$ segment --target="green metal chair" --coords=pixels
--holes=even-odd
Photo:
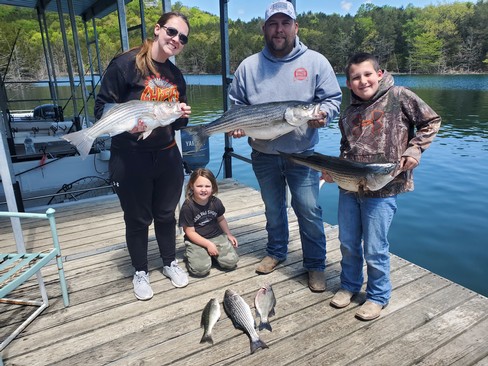
[[[0,352],[31,322],[49,305],[48,297],[46,291],[44,282],[40,271],[44,266],[48,265],[51,261],[55,260],[57,266],[64,305],[65,307],[69,306],[69,297],[65,277],[54,216],[55,210],[50,207],[45,214],[33,213],[5,212],[0,212],[0,217],[6,217],[24,219],[24,218],[47,219],[49,222],[53,243],[53,247],[47,251],[30,253],[23,250],[19,250],[15,253],[0,253],[0,303],[5,303],[17,305],[24,305],[37,306],[36,310],[5,339],[0,343]],[[5,297],[28,280],[36,274],[41,296],[41,300],[30,300],[9,298]],[[0,365],[2,363],[0,355]]]

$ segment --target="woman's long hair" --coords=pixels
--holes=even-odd
[[[151,51],[153,43],[156,37],[155,34],[153,39],[146,39],[143,44],[140,50],[136,56],[136,67],[143,77],[148,75],[149,71],[153,74],[157,74],[152,58]],[[190,31],[190,26],[189,22],[187,18],[184,14],[177,12],[167,12],[162,15],[157,22],[160,27],[164,26],[171,18],[176,17],[180,17],[187,25]]]

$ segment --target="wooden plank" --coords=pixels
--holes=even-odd
[[[198,317],[200,312],[209,297],[220,297],[221,288],[214,288],[213,278],[206,278],[189,285],[186,289],[175,289],[170,287],[169,281],[162,281],[157,285],[153,286],[155,293],[154,300],[146,302],[138,302],[134,300],[130,287],[117,297],[118,301],[113,303],[114,299],[107,298],[108,304],[112,299],[112,305],[107,305],[105,311],[100,311],[88,317],[80,317],[75,321],[71,321],[61,315],[58,319],[60,323],[53,331],[50,338],[44,338],[44,332],[28,336],[22,347],[30,346],[31,350],[26,356],[19,359],[13,358],[16,362],[29,364],[39,357],[49,363],[68,362],[70,355],[79,362],[81,357],[93,357],[89,350],[97,348],[106,341],[119,339],[124,336],[133,341],[123,347],[140,347],[139,337],[146,343],[151,342],[151,330],[161,329],[167,337],[174,338],[175,333],[186,333],[185,326],[172,327],[166,323],[178,318],[178,323],[184,323],[187,318],[198,328],[200,324],[191,317]],[[252,286],[248,282],[252,281],[253,288],[259,288],[255,274],[250,272],[247,276],[240,276],[239,283],[248,286]],[[294,271],[301,270],[301,261],[295,261],[293,266],[286,266],[287,271],[275,272],[275,276],[283,279],[289,276],[288,270]],[[112,359],[119,349],[113,349],[112,345],[107,349],[113,351],[96,355],[100,361]],[[62,355],[55,355],[46,348],[50,343],[55,343],[64,350]],[[235,284],[233,278],[235,273],[219,273],[218,276],[224,277],[223,282]],[[16,352],[13,344],[10,352]]]
[[[420,360],[440,345],[446,344],[461,334],[487,316],[487,306],[486,299],[479,296],[475,296],[467,299],[461,298],[466,301],[441,315],[427,321],[421,326],[397,339],[394,340],[375,352],[355,361],[356,365],[391,365],[393,362],[396,365],[407,365]],[[444,302],[453,302],[453,298],[445,297]]]
[[[455,306],[460,304],[462,300],[446,302],[446,296],[451,296],[454,300],[459,293],[459,288],[453,284],[449,284],[437,277],[429,274],[429,275],[409,284],[408,290],[423,297],[412,298],[408,292],[406,298],[397,299],[404,294],[395,292],[388,314],[384,309],[382,316],[377,321],[369,323],[354,320],[348,332],[341,334],[336,334],[332,337],[327,334],[329,327],[324,327],[318,331],[317,337],[332,340],[332,342],[326,343],[301,359],[296,365],[311,365],[327,361],[328,364],[355,364],[371,353],[383,348],[392,341],[409,333]]]
[[[488,349],[487,345],[488,335],[488,319],[485,317],[484,319],[451,341],[443,345],[432,353],[426,356],[416,364],[426,366],[440,366],[444,365],[461,366],[475,364],[481,364],[482,359],[488,362]]]
[[[114,306],[122,309],[123,318],[127,312],[124,308],[126,305],[130,306],[134,304],[139,307],[141,303],[136,301],[133,297],[132,292],[131,285],[129,280],[124,280],[125,289],[121,292],[114,294],[114,300],[105,294],[104,302],[108,305],[106,309],[111,311]],[[254,271],[253,267],[262,255],[261,253],[258,258],[252,257],[243,257],[243,264],[239,263],[239,269],[248,272],[245,277],[256,277]],[[91,304],[84,303],[82,308],[87,314],[78,314],[79,321],[85,325],[87,324],[86,316],[96,311],[103,314],[103,311],[99,308],[102,306],[96,298],[92,302],[94,308],[89,307]],[[160,296],[160,285],[164,286],[163,292],[170,290],[175,291],[167,280],[163,278],[159,273],[160,279],[152,282],[155,292],[155,297]],[[76,332],[80,329],[80,325],[74,325],[74,329],[56,329],[55,334],[67,336],[67,334],[76,335]],[[196,280],[196,285],[201,287],[204,290],[197,289],[196,293],[204,293],[208,288],[208,282],[210,278]],[[298,241],[295,245],[296,248],[292,254],[297,256],[296,260],[292,262],[290,258],[290,263],[294,263],[301,269],[301,252],[298,251],[299,246]],[[224,283],[227,283],[229,275],[232,277],[234,272],[228,273],[219,273],[215,271],[215,277],[223,277]],[[32,334],[28,334],[28,339],[33,341],[35,346],[42,345],[42,340],[35,340]],[[36,325],[39,324],[41,330],[47,325],[38,323],[29,328],[29,333],[36,331]],[[64,325],[71,320],[65,316],[60,319],[55,319]],[[72,305],[76,303],[76,292],[71,292]],[[62,314],[73,312],[75,306],[71,306],[67,312],[60,310]],[[162,305],[152,301],[150,303],[159,308]],[[68,267],[70,263],[68,262],[65,267],[68,273],[72,273]],[[55,335],[54,339],[50,339],[49,342],[59,342]],[[189,289],[195,286],[193,279],[188,288]],[[253,251],[254,242],[247,247]],[[298,240],[297,234],[295,230],[295,235],[291,239]],[[100,324],[100,320],[94,320],[94,324]],[[109,284],[109,288],[115,288],[114,284]],[[195,300],[191,296],[191,304]],[[245,263],[246,259],[250,263]],[[252,267],[250,270],[245,268]],[[105,285],[103,290],[106,290]],[[111,312],[111,317],[114,315]],[[96,313],[94,316],[97,317]]]

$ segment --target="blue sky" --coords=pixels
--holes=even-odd
[[[298,13],[309,12],[307,11],[318,12],[322,12],[328,14],[336,13],[343,15],[349,14],[354,15],[362,3],[372,3],[378,6],[389,5],[395,7],[405,7],[409,4],[419,7],[423,7],[429,5],[436,5],[448,3],[452,3],[455,1],[439,0],[416,0],[418,1],[398,0],[387,1],[379,0],[296,0],[296,9]],[[229,18],[235,20],[239,18],[245,22],[257,17],[264,17],[265,7],[273,0],[228,0],[228,10]],[[219,14],[219,0],[178,0],[184,5],[190,7],[197,7],[202,10],[217,15]],[[177,0],[171,2],[173,3]]]

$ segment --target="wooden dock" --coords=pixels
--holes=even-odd
[[[265,253],[266,238],[264,208],[259,192],[230,180],[221,181],[219,195],[227,209],[226,215],[233,233],[239,240],[240,263],[235,271],[223,272],[213,268],[207,278],[191,278],[187,288],[177,289],[162,274],[158,250],[153,235],[150,242],[150,277],[155,296],[150,301],[140,302],[134,297],[131,283],[133,272],[125,245],[123,215],[116,197],[56,207],[57,226],[64,259],[71,304],[68,308],[64,308],[54,265],[43,270],[51,305],[20,334],[2,353],[4,365],[303,365],[488,365],[488,299],[396,256],[391,256],[392,300],[379,319],[369,322],[358,321],[354,315],[365,294],[358,295],[350,306],[340,310],[331,307],[328,302],[339,287],[340,253],[336,227],[326,225],[327,245],[327,291],[319,294],[310,292],[307,286],[307,276],[303,268],[296,218],[290,213],[291,234],[288,259],[274,273],[264,276],[257,275],[253,269]],[[269,348],[250,354],[249,339],[242,331],[235,329],[221,306],[222,315],[213,332],[214,345],[198,343],[204,331],[200,327],[200,317],[205,304],[214,296],[221,304],[226,289],[231,288],[237,291],[254,310],[254,296],[262,283],[272,283],[277,300],[276,315],[270,318],[273,332],[265,330],[258,332]],[[0,304],[0,339],[20,321],[31,308]],[[48,242],[49,228],[28,221],[23,227],[27,247],[38,249]],[[0,252],[12,251],[14,247],[9,220],[0,222]],[[35,283],[31,281],[16,292],[25,297],[39,297]],[[177,244],[177,259],[183,261],[183,243],[180,235]]]

